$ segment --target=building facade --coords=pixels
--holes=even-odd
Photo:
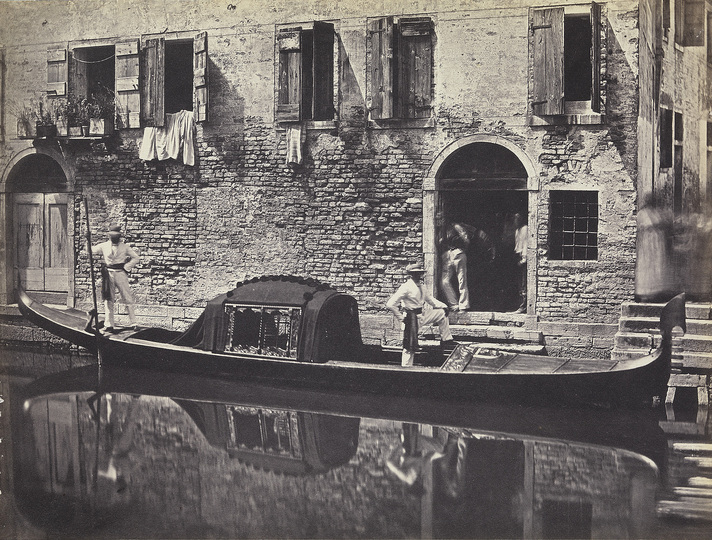
[[[469,1],[297,3],[279,1],[269,10],[258,3],[119,1],[81,0],[74,2],[4,2],[2,30],[2,144],[0,148],[0,210],[4,236],[0,245],[0,303],[12,304],[16,282],[61,304],[88,306],[91,297],[86,246],[86,200],[92,235],[102,238],[109,224],[118,222],[143,259],[131,278],[145,313],[161,308],[179,326],[209,299],[243,279],[264,274],[307,275],[357,296],[365,323],[391,324],[382,307],[404,277],[403,267],[419,258],[426,264],[433,293],[442,298],[443,238],[448,223],[461,222],[484,232],[489,244],[470,253],[468,280],[475,312],[509,312],[517,308],[518,270],[514,254],[514,215],[527,216],[526,327],[575,343],[583,334],[611,336],[623,302],[634,298],[637,200],[656,191],[670,204],[699,211],[709,196],[709,95],[707,71],[710,46],[708,4],[689,0],[585,2]],[[28,114],[63,116],[100,116],[101,95],[111,95],[116,129],[111,135],[24,136],[22,121]],[[685,132],[667,130],[668,117]]]

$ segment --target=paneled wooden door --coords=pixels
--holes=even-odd
[[[16,277],[27,291],[68,292],[69,278],[68,199],[68,194],[34,193],[16,193],[14,197],[13,216],[14,220],[15,264]]]

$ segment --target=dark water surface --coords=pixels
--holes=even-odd
[[[299,538],[710,538],[712,529],[712,469],[706,460],[712,454],[706,419],[701,411],[678,411],[674,421],[663,411],[620,411],[509,407],[317,392],[147,372],[98,369],[82,359],[0,349],[6,374],[2,376],[2,457],[0,462],[2,537],[173,538],[230,537]]]

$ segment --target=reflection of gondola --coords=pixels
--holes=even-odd
[[[27,318],[54,333],[89,349],[101,348],[104,365],[160,370],[170,373],[212,374],[230,378],[278,381],[295,386],[402,395],[439,395],[446,389],[449,396],[479,401],[630,405],[650,403],[653,397],[663,393],[669,378],[672,329],[678,325],[684,327],[684,296],[677,297],[665,307],[661,319],[662,342],[658,349],[639,359],[618,362],[593,359],[561,358],[507,353],[459,345],[447,359],[441,358],[437,365],[403,368],[396,363],[397,353],[389,355],[378,347],[370,348],[362,344],[356,300],[352,297],[311,281],[280,277],[248,281],[210,302],[202,316],[183,334],[156,328],[97,336],[85,329],[85,318],[72,311],[60,312],[31,299],[25,292],[19,290],[19,307]]]
[[[170,375],[153,371],[87,366],[44,377],[29,384],[23,391],[26,398],[59,392],[70,393],[93,391],[103,393],[118,393],[168,397],[182,404],[188,401],[232,404],[265,409],[277,409],[355,417],[384,418],[392,420],[474,429],[484,433],[507,433],[525,437],[577,441],[586,443],[620,447],[648,456],[660,466],[664,465],[665,437],[658,424],[658,412],[650,409],[632,410],[582,409],[441,401],[422,398],[380,396],[297,389],[285,387],[219,380],[204,376],[177,374]]]

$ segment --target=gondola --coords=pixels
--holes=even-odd
[[[311,388],[408,396],[444,397],[480,401],[615,407],[649,405],[655,396],[664,395],[670,372],[673,327],[685,328],[685,298],[682,294],[669,301],[661,313],[660,346],[649,354],[636,359],[622,361],[529,355],[487,348],[476,344],[460,343],[450,353],[431,354],[422,366],[400,367],[398,351],[364,343],[361,337],[357,302],[353,297],[314,280],[287,276],[265,276],[240,283],[233,289],[210,301],[201,315],[184,333],[160,328],[122,329],[115,333],[100,332],[87,326],[87,314],[76,310],[59,310],[34,301],[23,289],[18,292],[20,310],[27,319],[54,334],[100,355],[103,365],[118,367],[204,375],[237,380],[267,381],[297,388]]]

